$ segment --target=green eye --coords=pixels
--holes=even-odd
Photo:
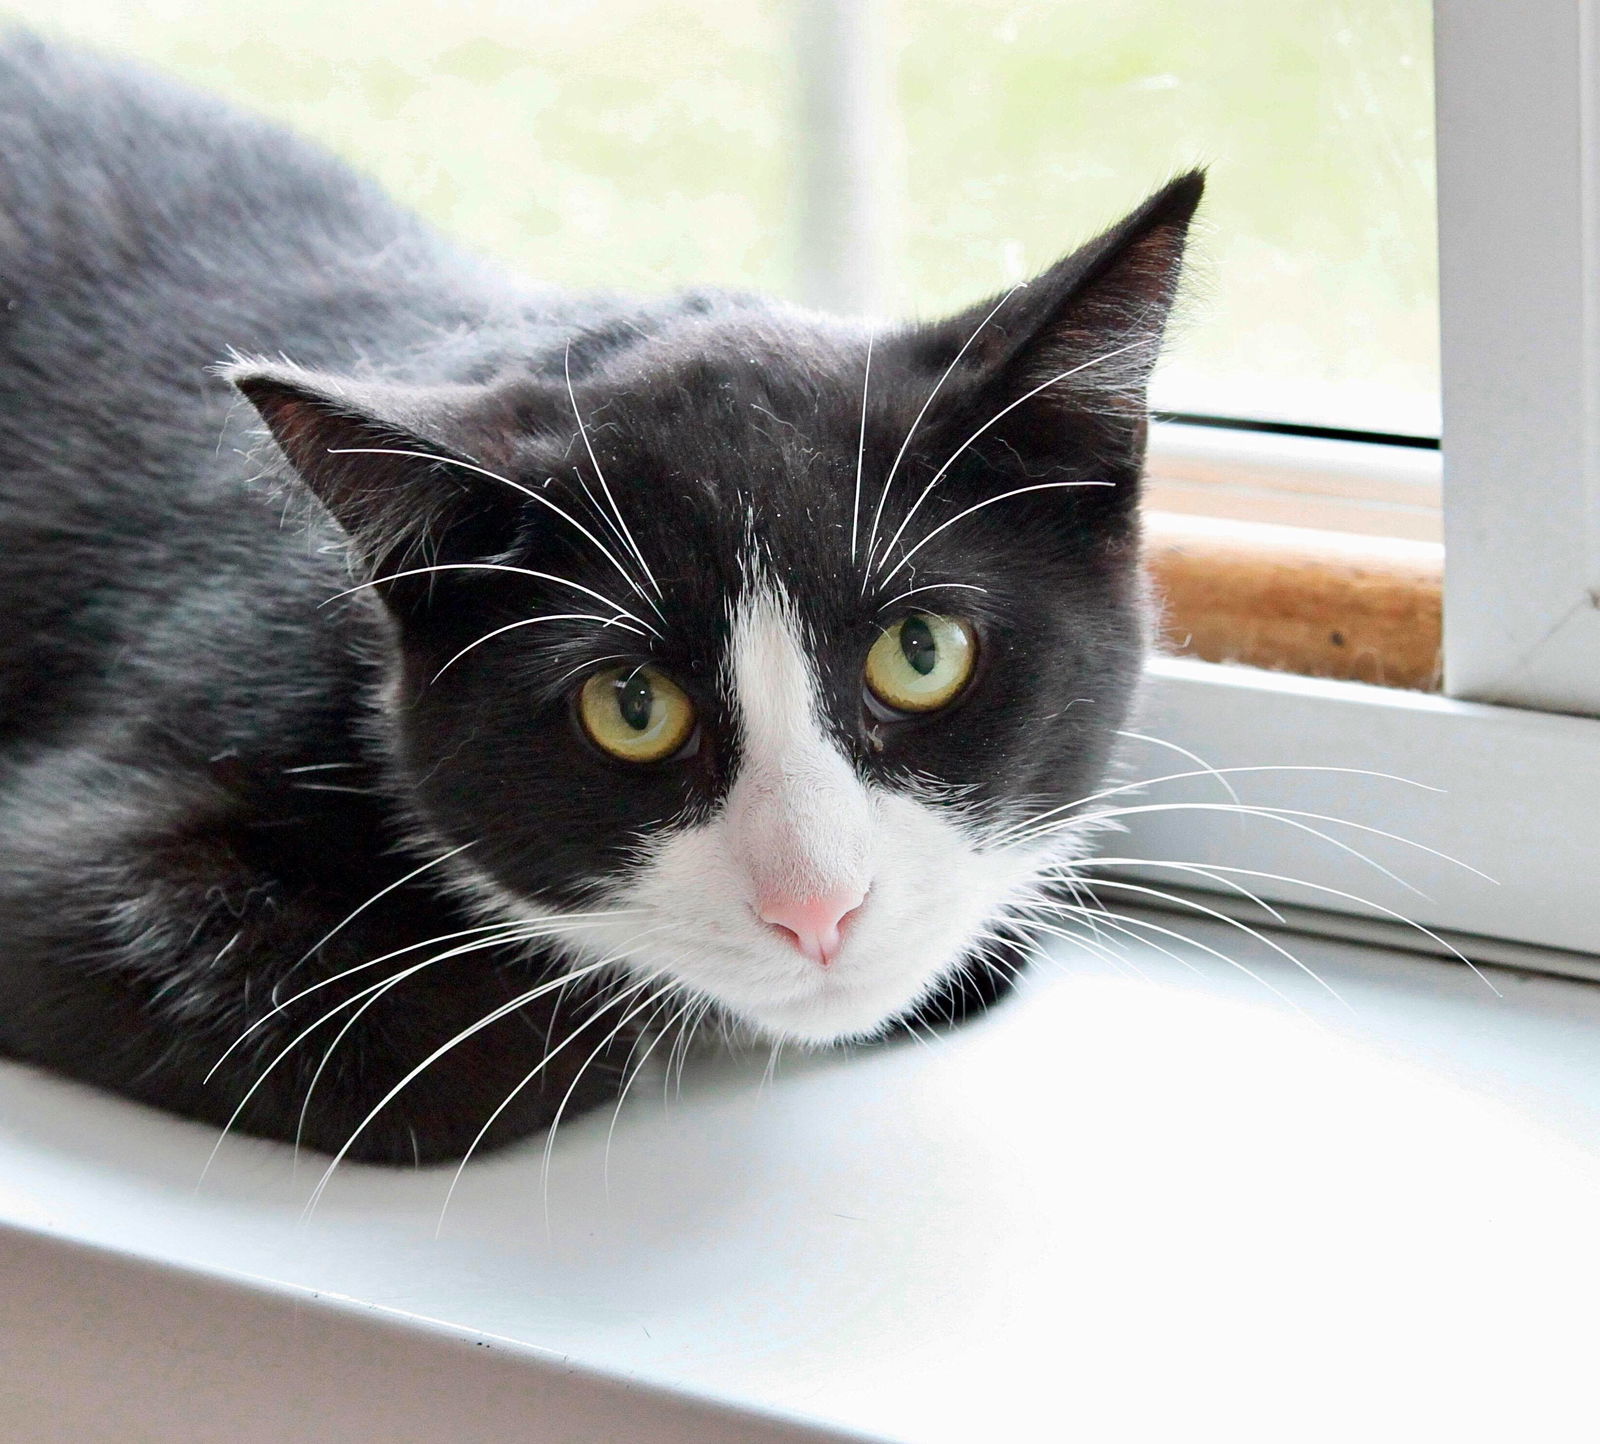
[[[695,709],[689,698],[673,681],[655,667],[610,667],[591,676],[583,685],[578,698],[578,714],[587,734],[600,748],[623,760],[645,763],[662,760],[675,754],[687,741],[695,726]]]
[[[887,706],[903,712],[930,712],[946,706],[962,691],[972,675],[976,659],[976,637],[970,625],[962,620],[925,613],[913,613],[884,631],[871,648],[865,664],[865,681],[872,694]]]

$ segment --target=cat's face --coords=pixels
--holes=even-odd
[[[504,907],[560,919],[582,952],[665,982],[772,1037],[821,1041],[874,1033],[978,955],[1052,855],[1014,842],[1018,823],[1094,790],[1135,686],[1145,627],[1134,510],[1143,439],[1143,386],[1173,287],[1198,182],[1186,180],[1029,287],[942,324],[882,333],[745,303],[714,302],[648,318],[635,335],[581,336],[540,370],[446,392],[369,388],[256,368],[236,374],[298,470],[346,528],[371,576],[407,575],[378,587],[399,622],[394,716],[402,770],[428,828]]]

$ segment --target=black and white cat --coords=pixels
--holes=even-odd
[[[1094,790],[1134,692],[1148,627],[1136,513],[1146,422],[1144,395],[1202,182],[1189,174],[1028,285],[942,322],[876,329],[748,296],[705,292],[654,302],[547,294],[466,257],[335,161],[288,134],[137,70],[16,36],[0,55],[0,1050],[166,1108],[369,1160],[435,1160],[506,1142],[614,1091],[634,1043],[703,1018],[774,1040],[859,1040],[982,1005],[1018,961],[1012,920],[1082,837],[1071,828],[1024,841],[1023,823]]]

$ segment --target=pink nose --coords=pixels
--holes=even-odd
[[[841,927],[865,900],[862,892],[839,892],[830,894],[800,898],[777,896],[762,900],[758,908],[759,918],[788,935],[790,941],[810,960],[826,967],[833,962],[842,945]]]

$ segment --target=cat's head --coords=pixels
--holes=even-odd
[[[874,1033],[970,962],[1076,835],[1021,841],[1022,823],[1095,790],[1137,682],[1148,617],[1138,562],[1137,498],[1146,427],[1145,392],[1202,182],[1191,174],[1034,281],[945,321],[878,330],[748,301],[708,298],[585,331],[518,371],[469,386],[412,388],[247,364],[231,371],[292,466],[348,536],[355,567],[393,614],[397,667],[391,703],[400,772],[428,829],[501,904],[531,917],[565,917],[581,951],[664,981],[775,1038],[822,1041]]]

